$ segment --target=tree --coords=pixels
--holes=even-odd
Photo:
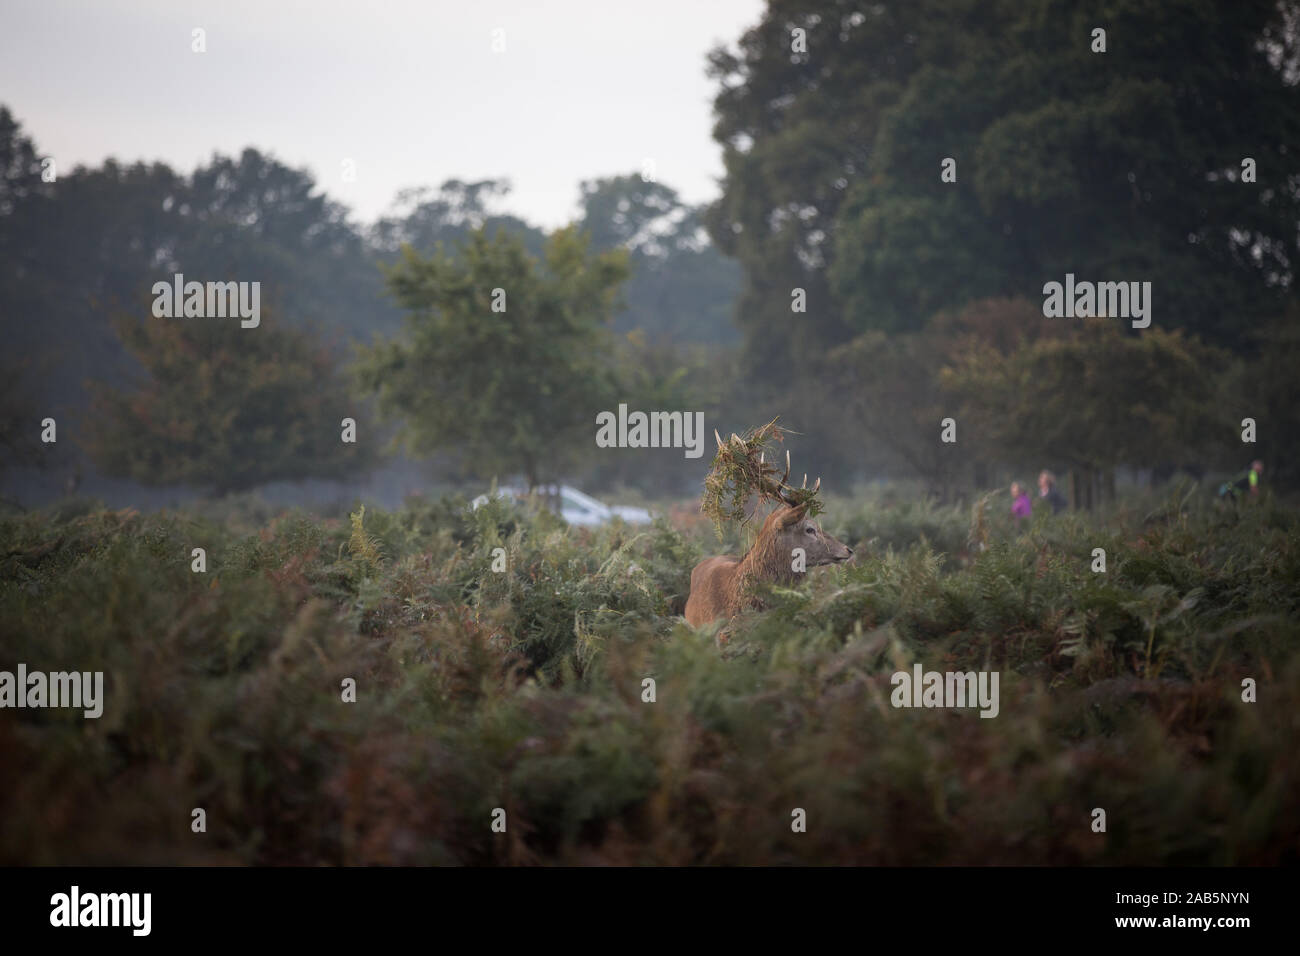
[[[1141,467],[1203,455],[1213,450],[1216,435],[1232,434],[1219,397],[1218,371],[1223,367],[1223,355],[1176,330],[1168,331],[1153,327],[1135,335],[1121,330],[1114,319],[1079,320],[1060,334],[1027,338],[1007,353],[971,337],[939,375],[942,388],[961,409],[955,416],[962,424],[962,437],[969,454],[984,455],[1003,462],[1039,467],[1048,462],[1064,463],[1071,473],[1076,506],[1090,507],[1105,492],[1113,491],[1113,469],[1120,465]]]
[[[950,60],[929,59],[880,118],[868,164],[849,188],[836,222],[831,282],[858,328],[916,329],[933,313],[985,295],[1040,296],[1043,283],[1071,272],[1086,280],[1149,280],[1158,292],[1160,325],[1189,329],[1208,341],[1236,349],[1247,347],[1246,320],[1273,314],[1296,293],[1292,279],[1300,204],[1300,179],[1291,174],[1287,146],[1300,132],[1300,100],[1295,87],[1296,3],[1252,0],[1227,9],[1211,0],[1189,0],[1156,8],[1142,0],[1111,3],[1105,15],[1045,0],[988,3],[968,24],[981,41]],[[957,182],[941,182],[940,161],[949,156],[957,161]],[[1107,52],[1094,52],[1092,30],[1106,28]],[[1243,181],[1245,159],[1252,162],[1254,179]],[[928,29],[954,29],[947,20]]]
[[[247,147],[236,157],[216,155],[191,175],[177,199],[184,232],[170,259],[175,269],[203,281],[229,276],[262,282],[265,300],[274,301],[287,321],[312,323],[323,329],[365,339],[376,332],[395,332],[401,317],[384,299],[374,252],[367,247],[362,231],[351,222],[347,208],[325,196],[309,170],[291,168],[267,153]]]
[[[308,323],[359,338],[398,328],[400,314],[382,297],[382,278],[373,261],[378,257],[348,220],[345,208],[323,196],[309,172],[296,170],[253,148],[232,157],[216,155],[186,176],[160,163],[123,163],[110,159],[95,168],[58,169],[57,182],[42,183],[39,152],[6,110],[0,109],[0,315],[40,314],[42,322],[12,323],[13,351],[48,360],[49,370],[35,383],[41,402],[84,405],[83,383],[89,379],[120,386],[130,365],[112,328],[111,315],[133,309],[153,283],[181,272],[194,281],[215,281],[227,278],[261,282],[264,302],[276,303],[285,321]]]
[[[1235,364],[1228,377],[1223,399],[1226,421],[1217,463],[1232,471],[1243,470],[1251,459],[1259,458],[1265,462],[1265,479],[1270,484],[1294,488],[1300,485],[1300,397],[1300,308],[1259,327],[1255,333],[1258,349],[1254,355]],[[1240,442],[1241,423],[1246,417],[1255,420],[1257,436],[1255,445]]]
[[[363,350],[357,369],[361,386],[377,395],[381,413],[403,418],[402,433],[412,453],[423,454],[446,448],[461,449],[475,475],[487,476],[504,471],[521,471],[531,487],[556,476],[594,446],[596,413],[611,408],[616,396],[612,342],[608,328],[620,286],[629,273],[625,251],[589,254],[586,239],[572,226],[549,236],[541,260],[529,256],[522,239],[501,230],[490,238],[484,229],[475,230],[455,256],[440,247],[432,257],[422,258],[408,247],[387,274],[389,290],[406,312],[406,340],[384,342]]]
[[[844,405],[850,425],[845,434],[845,443],[861,450],[864,460],[876,473],[913,474],[925,480],[931,491],[946,501],[952,492],[959,465],[967,461],[960,448],[938,441],[940,422],[954,411],[945,406],[937,379],[944,357],[936,338],[920,333],[900,336],[870,331],[829,353],[825,381],[835,381],[835,392]],[[851,440],[856,435],[865,436],[866,441]]]
[[[43,466],[47,463],[49,446],[42,443],[39,439],[43,417],[32,395],[28,370],[29,360],[17,360],[6,357],[0,359],[0,477],[9,469],[33,465]]]
[[[931,0],[873,3],[864,8],[838,0],[770,0],[761,22],[742,36],[734,49],[719,48],[710,53],[710,75],[719,83],[714,134],[723,151],[722,195],[704,216],[710,237],[722,253],[740,262],[744,280],[735,307],[735,320],[743,335],[743,381],[761,385],[761,404],[745,417],[781,414],[783,421],[798,423],[803,439],[819,449],[822,472],[831,480],[863,472],[862,454],[843,438],[850,428],[849,404],[821,387],[827,351],[852,339],[864,327],[846,309],[829,280],[839,210],[851,185],[865,174],[883,113],[895,102],[922,61],[956,56],[954,45],[968,41],[965,6]],[[803,311],[793,311],[792,296],[802,297]]]
[[[707,240],[699,208],[682,203],[675,190],[662,183],[645,182],[638,173],[586,181],[581,184],[582,228],[591,234],[592,248],[598,251],[622,247],[630,253],[631,276],[625,290],[625,308],[615,317],[614,330],[622,332],[640,331],[658,345],[730,345],[738,338],[732,312],[740,284],[740,269]]]
[[[483,229],[490,235],[501,229],[521,237],[530,255],[540,255],[546,238],[545,232],[512,215],[493,211],[491,205],[510,194],[511,186],[507,180],[484,180],[468,182],[449,178],[435,191],[425,186],[399,191],[387,214],[378,220],[370,231],[370,241],[385,257],[389,265],[398,259],[403,246],[408,245],[418,253],[433,254],[440,242],[452,249],[467,240],[475,229]]]
[[[666,342],[650,342],[640,329],[615,338],[614,370],[618,385],[618,402],[625,402],[630,410],[659,410],[703,413],[707,421],[719,421],[722,408],[732,396],[731,369],[718,361],[716,350],[700,346],[681,347]],[[702,474],[690,462],[684,471],[682,450],[678,448],[643,448],[627,455],[597,455],[586,472],[593,489],[637,487],[661,495],[691,494],[697,487]],[[706,460],[713,446],[712,434],[704,436]]]
[[[965,5],[928,0],[876,3],[863,10],[842,0],[771,0],[760,23],[743,35],[734,49],[717,48],[710,55],[710,75],[719,83],[714,136],[723,149],[722,195],[705,216],[710,235],[723,253],[740,261],[745,281],[735,314],[745,334],[746,363],[752,373],[789,381],[791,364],[802,371],[830,346],[848,341],[854,330],[827,281],[837,214],[851,184],[864,176],[884,112],[898,100],[908,80],[924,61],[954,56],[953,45],[967,38]],[[797,317],[799,334],[791,341],[791,289],[805,289],[809,310]]]
[[[1295,0],[1246,0],[1229,8],[1210,0],[1119,0],[1106,6],[1103,24],[1091,7],[1052,0],[884,0],[864,6],[842,0],[770,0],[761,20],[733,46],[712,51],[709,72],[717,82],[715,138],[723,148],[722,195],[705,216],[711,237],[723,253],[739,260],[745,277],[736,308],[748,378],[763,382],[785,417],[807,424],[807,438],[831,450],[849,423],[823,392],[805,382],[830,350],[870,331],[921,333],[933,316],[991,296],[1041,298],[1043,284],[1073,271],[1082,280],[1152,281],[1158,325],[1189,329],[1213,344],[1246,351],[1250,326],[1295,300],[1300,178],[1292,174],[1288,148],[1300,135],[1300,100],[1297,95],[1300,6]],[[1107,53],[1092,53],[1092,29],[1108,30]],[[941,182],[941,162],[957,160],[957,182]],[[803,289],[807,312],[792,315],[791,295]],[[1256,182],[1242,182],[1245,158],[1255,160]]]
[[[724,151],[723,195],[709,212],[710,234],[723,252],[740,260],[746,275],[736,317],[745,330],[747,358],[754,372],[780,378],[822,351],[868,329],[919,331],[933,314],[988,296],[1040,296],[1043,283],[1071,272],[1089,280],[1150,280],[1159,292],[1160,323],[1187,328],[1216,344],[1244,348],[1242,319],[1274,314],[1297,293],[1293,274],[1300,189],[1286,150],[1300,132],[1298,9],[1295,0],[1243,0],[1229,8],[1210,0],[1182,0],[1171,5],[1127,0],[1107,4],[1103,25],[1088,7],[1051,0],[888,0],[863,7],[838,0],[772,0],[761,22],[732,49],[713,51],[710,71],[719,84],[715,136]],[[810,304],[795,341],[788,341],[790,291],[804,287]],[[1107,53],[1092,53],[1092,29],[1107,28]],[[940,162],[957,159],[957,182],[941,182]],[[1254,158],[1257,182],[1242,182],[1243,159]]]
[[[276,480],[343,477],[374,464],[376,444],[332,352],[306,331],[280,325],[264,309],[259,327],[244,330],[236,320],[180,318],[120,319],[116,330],[125,347],[144,370],[145,380],[133,388],[116,388],[100,383],[92,383],[92,406],[81,444],[103,472],[155,485],[191,484],[224,494]],[[344,442],[343,419],[357,420],[357,442]]]

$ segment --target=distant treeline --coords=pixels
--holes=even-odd
[[[945,499],[1048,468],[1067,474],[1083,507],[1108,494],[1122,466],[1152,474],[1234,472],[1261,458],[1267,483],[1297,484],[1300,411],[1297,263],[1300,184],[1292,151],[1300,136],[1300,2],[1264,0],[1165,6],[1118,0],[1102,16],[1050,0],[911,0],[852,10],[833,0],[771,0],[759,24],[708,57],[724,171],[720,199],[703,209],[683,204],[670,188],[629,175],[583,183],[575,234],[551,235],[501,210],[508,187],[492,179],[401,193],[387,216],[363,228],[309,177],[252,148],[183,174],[159,164],[78,169],[44,183],[40,152],[6,110],[0,112],[0,307],[7,345],[29,365],[5,371],[0,444],[20,445],[51,403],[83,407],[87,380],[118,388],[133,367],[112,316],[147,317],[150,284],[178,272],[207,280],[261,280],[264,306],[345,358],[347,343],[407,342],[369,365],[368,389],[421,452],[448,455],[444,474],[482,481],[503,471],[674,494],[698,484],[706,465],[622,448],[593,455],[595,414],[626,398],[632,407],[704,411],[710,430],[739,431],[778,416],[795,431],[799,457],[833,486],[876,476],[918,477]],[[453,325],[491,314],[487,294],[504,274],[534,290],[534,299],[514,297],[509,328],[481,325],[482,341]],[[136,341],[136,355],[154,358],[154,403],[169,388],[155,342]],[[1142,291],[1140,323],[1115,312],[1120,290]],[[129,436],[148,401],[114,397]],[[1076,282],[1105,298],[1062,302]],[[337,374],[304,353],[292,365]],[[584,292],[583,269],[610,271]],[[426,367],[461,382],[420,382]],[[393,268],[408,287],[391,299]],[[564,385],[581,370],[592,388]],[[475,391],[480,369],[494,384]]]
[[[831,0],[771,0],[759,24],[709,58],[718,87],[715,130],[726,168],[722,197],[705,216],[712,238],[742,265],[745,282],[736,314],[744,336],[746,378],[763,381],[768,398],[752,423],[777,410],[803,429],[824,474],[881,470],[924,475],[937,486],[987,481],[1038,467],[1099,472],[1120,463],[1157,468],[1243,468],[1255,456],[1270,462],[1269,473],[1294,483],[1300,474],[1293,461],[1300,430],[1294,374],[1300,354],[1295,330],[1300,184],[1294,153],[1300,126],[1300,5],[1293,0],[1155,4],[1139,0],[1093,5],[1044,0],[909,0],[856,7]],[[1122,322],[1124,338],[1144,340],[1179,330],[1186,342],[1090,346],[1080,320],[1044,317],[1044,286],[1070,274],[1087,281],[1151,282],[1152,327],[1139,331]],[[953,319],[974,341],[1006,358],[998,379],[989,360],[962,366]],[[1257,445],[1242,447],[1240,421],[1250,416],[1259,423]],[[939,445],[941,419],[957,420],[957,444]],[[1084,343],[1050,345],[1032,341],[1042,336],[1084,336]],[[792,294],[803,289],[806,312],[792,314]]]
[[[120,320],[141,321],[150,316],[151,286],[178,273],[197,281],[259,281],[263,303],[283,323],[306,330],[345,361],[352,345],[399,333],[402,313],[386,293],[382,267],[395,263],[404,244],[426,256],[442,245],[454,253],[473,232],[507,233],[540,256],[546,231],[498,208],[508,201],[508,182],[447,180],[440,187],[403,190],[387,214],[368,226],[355,221],[346,207],[327,197],[308,171],[291,168],[253,147],[236,157],[217,155],[188,175],[161,163],[127,165],[111,159],[98,167],[60,171],[48,182],[46,157],[6,107],[0,107],[0,312],[6,340],[0,449],[12,464],[52,450],[32,448],[33,424],[49,414],[67,422],[66,438],[84,415],[94,385],[127,386],[139,370],[120,334]],[[631,334],[649,346],[715,350],[738,339],[731,313],[740,282],[738,266],[718,253],[703,234],[700,210],[681,201],[671,187],[632,174],[582,183],[577,224],[588,235],[593,252],[625,247],[631,268],[611,325],[617,335]],[[97,467],[71,451],[54,457],[63,472],[80,468],[92,486]]]

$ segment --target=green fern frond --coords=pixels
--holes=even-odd
[[[349,553],[357,561],[375,569],[382,567],[384,558],[382,546],[378,539],[365,530],[363,525],[365,508],[363,504],[358,512],[350,513],[351,533],[348,544]]]
[[[783,442],[785,433],[774,419],[765,425],[751,429],[742,437],[734,434],[718,448],[705,481],[705,489],[700,510],[711,519],[720,539],[724,522],[745,523],[746,509],[751,496],[757,495],[760,499],[775,500],[770,490],[777,484],[776,451],[772,442]],[[814,517],[824,511],[817,488],[785,488],[785,494],[799,506],[806,506],[808,517]]]

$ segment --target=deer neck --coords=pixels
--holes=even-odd
[[[777,534],[760,534],[758,539],[742,558],[737,568],[736,580],[741,586],[750,581],[755,580],[780,583],[788,583],[794,579],[794,573],[791,568],[789,559],[780,553]]]

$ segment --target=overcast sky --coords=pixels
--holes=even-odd
[[[721,170],[719,149],[711,137],[713,83],[705,78],[705,53],[720,40],[731,44],[761,17],[763,0],[163,0],[25,0],[6,4],[0,36],[0,95],[44,155],[53,156],[60,170],[106,158],[160,160],[187,172],[216,152],[236,153],[248,144],[269,151],[286,164],[310,168],[323,189],[369,221],[405,186],[440,184],[444,179],[510,178],[515,188],[503,206],[541,225],[556,226],[573,217],[580,180],[642,169],[651,158],[658,179],[694,203],[715,197]],[[206,30],[206,53],[192,53],[192,29]],[[356,181],[343,181],[343,160],[355,162]],[[494,30],[504,30],[505,52],[493,52]]]

